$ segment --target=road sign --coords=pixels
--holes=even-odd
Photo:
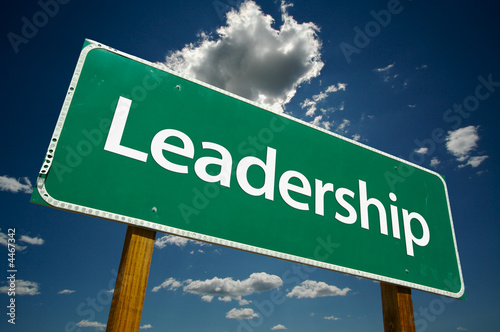
[[[453,297],[462,297],[464,289],[447,192],[443,178],[434,172],[285,115],[265,109],[249,101],[219,89],[170,71],[160,64],[154,64],[92,41],[86,41],[69,87],[33,196],[32,201],[58,208],[292,261]]]

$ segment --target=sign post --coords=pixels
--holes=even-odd
[[[119,269],[112,300],[106,332],[139,331],[140,324],[143,305],[154,245],[156,232],[134,226],[128,226]]]
[[[415,332],[415,327],[413,307],[411,289],[406,287],[380,282],[381,288],[382,304],[384,328],[384,332]]]

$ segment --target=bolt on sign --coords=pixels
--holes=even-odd
[[[154,64],[86,39],[75,70],[32,197],[33,202],[92,216],[169,233],[184,237],[221,245],[457,298],[463,295],[464,287],[446,186],[443,178],[434,172],[288,116],[265,109],[254,103],[209,85],[170,71],[161,64]],[[395,186],[392,180],[403,167],[407,176]]]

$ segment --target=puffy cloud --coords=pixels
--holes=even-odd
[[[337,320],[340,320],[340,318],[336,317],[332,315],[333,316],[325,316],[324,319],[327,320],[335,320],[333,321]]]
[[[454,131],[448,131],[448,135],[446,138],[446,146],[448,151],[456,157],[458,161],[462,162],[469,158],[469,154],[475,149],[477,148],[477,142],[479,139],[477,132],[478,127],[472,126],[467,126],[469,127],[460,128]]]
[[[271,330],[287,330],[287,329],[284,325],[280,324],[277,325],[271,328]]]
[[[38,295],[40,294],[39,289],[39,284],[35,282],[22,280],[23,279],[19,279],[15,281],[16,288],[15,291],[16,295]],[[3,293],[8,294],[9,290],[9,285],[5,286],[0,287],[0,293]]]
[[[255,317],[258,317],[259,315],[255,313],[253,309],[249,308],[238,309],[234,308],[233,308],[226,314],[226,318],[233,319],[251,319]]]
[[[313,298],[331,296],[345,296],[350,290],[349,288],[339,289],[337,286],[329,285],[323,282],[319,282],[311,280],[304,280],[301,284],[294,287],[291,292],[286,295],[287,297],[308,298]]]
[[[267,106],[279,110],[292,99],[300,85],[319,75],[324,64],[320,58],[321,43],[317,36],[318,28],[314,23],[299,23],[286,11],[291,4],[281,3],[282,25],[277,29],[273,28],[274,20],[270,15],[266,15],[254,1],[249,0],[240,5],[239,11],[233,10],[227,14],[227,25],[219,28],[215,37],[202,33],[198,42],[187,45],[181,50],[172,53],[166,57],[166,66],[174,70]]]
[[[70,294],[75,293],[75,290],[71,290],[65,289],[60,291],[56,294]]]
[[[97,322],[94,322],[86,320],[82,320],[76,324],[76,326],[81,327],[89,327],[94,328],[99,331],[103,331],[106,327],[106,324],[101,323]]]
[[[144,325],[139,327],[139,329],[150,329],[154,327],[150,324],[146,324]]]
[[[241,297],[281,287],[283,283],[280,277],[262,272],[250,274],[250,277],[244,280],[234,280],[230,277],[224,278],[215,277],[211,279],[201,280],[194,280],[190,279],[180,282],[173,278],[168,278],[160,285],[153,287],[152,292],[157,292],[162,289],[174,291],[183,286],[183,291],[192,294],[200,295],[202,300],[206,302],[211,302],[215,296],[221,302],[229,302],[233,300],[238,301],[240,305],[246,305],[252,302]]]
[[[482,162],[489,157],[485,155],[481,156],[477,156],[471,157],[471,153],[477,148],[477,143],[479,140],[479,136],[477,132],[479,127],[473,126],[466,127],[460,128],[454,131],[448,131],[448,135],[446,138],[446,145],[448,152],[456,157],[457,161],[466,163],[459,166],[461,168],[469,165],[474,168],[479,166]]]
[[[23,193],[27,193],[29,194],[33,192],[33,188],[31,183],[28,177],[23,177],[24,185],[23,182],[22,184],[20,179],[16,179],[11,177],[5,176],[0,176],[0,191],[9,191],[15,193],[21,192]]]
[[[230,278],[221,278],[215,277],[211,279],[203,280],[190,280],[186,281],[183,290],[188,293],[200,295],[204,301],[210,302],[214,296],[217,296],[220,301],[238,300],[241,304],[249,302],[242,299],[242,296],[246,296],[258,292],[262,292],[281,287],[283,283],[282,279],[275,275],[270,275],[264,272],[251,274],[249,278],[241,281]]]

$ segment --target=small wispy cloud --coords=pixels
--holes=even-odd
[[[340,320],[340,318],[336,317],[332,315],[333,316],[325,316],[324,319],[327,320],[332,320],[337,321],[335,320]]]
[[[155,286],[152,290],[152,292],[157,292],[162,289],[172,290],[176,290],[178,288],[182,286],[182,283],[173,278],[168,278],[161,284],[159,286]]]
[[[307,97],[300,105],[302,109],[306,109],[306,116],[314,116],[317,109],[317,104],[322,101],[328,98],[330,94],[340,91],[345,91],[347,84],[338,82],[336,85],[331,85],[324,90],[317,94],[312,96],[312,100]],[[344,106],[343,101],[338,108],[329,108],[329,110],[343,110]],[[322,108],[322,112],[325,113],[328,111],[323,109]]]
[[[439,159],[437,157],[433,157],[431,160],[430,165],[431,167],[435,167],[439,165],[441,163]]]
[[[74,290],[65,289],[60,291],[56,294],[71,294],[75,293],[75,290]]]
[[[319,115],[315,117],[313,121],[310,121],[310,123],[318,127],[321,127],[327,130],[330,130],[332,127],[334,123],[334,121],[324,121],[322,120],[324,116],[325,115]]]
[[[30,237],[26,235],[21,235],[18,239],[17,243],[14,244],[16,248],[17,251],[23,251],[28,248],[27,247],[27,246],[20,245],[19,242],[23,242],[32,245],[41,245],[45,242],[42,238],[38,237]],[[4,246],[8,247],[9,243],[9,238],[8,234],[1,232],[1,228],[0,230],[0,245],[4,245]]]
[[[210,246],[210,244],[189,239],[172,235],[166,235],[162,237],[155,240],[155,247],[159,249],[163,249],[164,248],[168,245],[174,245],[178,247],[184,247],[189,243],[198,245],[203,246]]]
[[[13,193],[18,193],[18,192],[30,194],[34,191],[33,190],[32,184],[30,181],[28,177],[23,177],[22,179],[18,179],[10,177],[5,175],[6,176],[0,176],[0,191],[9,191]],[[24,183],[20,182],[23,181]]]
[[[395,63],[391,63],[393,64],[390,64],[385,67],[377,68],[373,69],[373,71],[380,73],[381,72],[386,72],[393,68],[395,65]]]
[[[413,150],[418,154],[427,154],[428,150],[428,148],[426,147],[422,147],[418,149]]]
[[[139,329],[144,329],[142,330],[146,329],[150,329],[154,327],[150,324],[146,324],[144,325],[139,327]]]
[[[463,165],[459,165],[459,169],[460,168],[471,165],[470,166],[473,168],[475,168],[477,167],[484,161],[488,158],[490,157],[486,155],[482,155],[484,156],[475,156],[470,158],[467,162],[467,163]]]
[[[79,327],[84,327],[94,328],[98,331],[104,331],[106,327],[106,324],[101,323],[94,321],[82,320],[75,325]]]
[[[25,235],[21,235],[19,239],[19,241],[27,243],[33,245],[43,245],[45,241],[41,238],[39,237],[30,237]]]

